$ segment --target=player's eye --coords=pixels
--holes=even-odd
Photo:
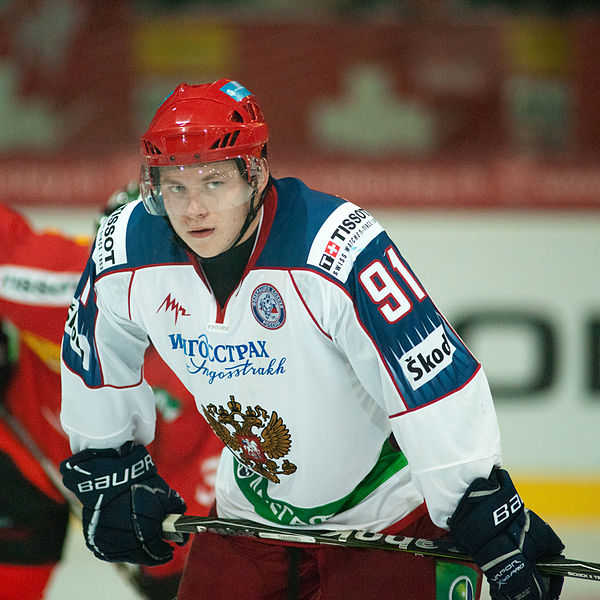
[[[219,179],[208,181],[206,185],[209,190],[215,190],[222,186],[225,182],[223,180]]]
[[[169,193],[176,194],[180,194],[184,192],[186,188],[183,185],[179,184],[167,184],[166,189],[167,189]]]

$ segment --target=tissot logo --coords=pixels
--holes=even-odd
[[[308,258],[308,264],[318,266],[332,276],[344,282],[346,281],[353,266],[355,258],[378,235],[383,231],[380,224],[365,210],[349,202],[345,202],[335,210],[331,214],[321,226],[311,246]]]
[[[327,254],[335,258],[339,252],[340,248],[340,246],[331,241],[327,244],[327,246],[325,250],[325,254]]]
[[[180,316],[191,316],[187,311],[176,299],[172,298],[170,292],[159,307],[156,312],[160,312],[163,307],[165,312],[172,312],[174,315],[174,320],[175,324],[176,324]]]
[[[101,226],[97,234],[94,248],[92,256],[97,268],[97,272],[99,273],[105,270],[127,262],[127,251],[125,241],[125,237],[127,229],[127,221],[131,213],[133,206],[131,205],[124,205],[115,210]]]

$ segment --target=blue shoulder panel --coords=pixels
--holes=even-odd
[[[340,198],[312,190],[299,180],[294,178],[275,179],[275,187],[277,194],[277,210],[267,243],[257,261],[257,266],[292,268],[306,267],[308,254],[312,242],[318,230],[330,214],[345,201]]]
[[[142,203],[138,201],[122,206],[110,215],[99,230],[97,234],[92,253],[92,257],[95,263],[98,275],[117,269],[132,269],[142,266],[158,264],[169,264],[188,261],[185,251],[174,242],[174,234],[165,218],[148,214]]]

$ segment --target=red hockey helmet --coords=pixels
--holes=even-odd
[[[252,93],[235,81],[222,79],[213,83],[198,85],[181,84],[165,99],[157,111],[148,129],[141,137],[141,151],[147,167],[201,163],[253,156],[259,159],[268,139],[268,130],[261,110]]]

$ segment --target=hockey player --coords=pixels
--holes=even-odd
[[[1,596],[9,600],[37,600],[42,598],[52,572],[60,560],[68,523],[68,505],[31,452],[9,424],[16,420],[55,466],[68,454],[68,446],[59,424],[60,383],[59,370],[61,331],[70,297],[77,283],[77,268],[84,264],[89,251],[89,243],[81,244],[56,235],[35,233],[21,215],[5,206],[0,205],[0,322],[5,329],[4,343],[13,345],[11,352],[4,355],[10,367],[3,370],[3,407],[11,416],[11,422],[0,417],[0,518],[1,522],[0,565]]]
[[[68,505],[40,464],[36,455],[13,430],[12,424],[16,422],[58,472],[58,463],[70,454],[68,442],[59,424],[60,398],[60,345],[67,309],[88,256],[91,243],[89,239],[76,240],[56,233],[35,232],[19,213],[0,204],[0,321],[6,325],[10,335],[0,334],[0,385],[4,393],[0,400],[10,416],[10,422],[0,417],[0,595],[3,600],[38,600],[42,598],[53,571],[60,561],[68,522]],[[147,352],[146,369],[155,393],[160,417],[153,452],[162,469],[182,488],[194,510],[206,515],[213,499],[213,466],[223,444],[212,435],[198,414],[189,394],[155,352]],[[187,551],[180,549],[176,554],[176,559],[167,565],[142,570],[137,578],[138,588],[149,598],[170,600],[175,593]],[[10,337],[18,355],[10,358],[6,350]],[[173,438],[177,440],[179,457],[172,453]]]
[[[88,547],[101,559],[153,564],[169,561],[173,548],[161,538],[161,521],[167,513],[186,510],[177,492],[160,476],[145,446],[152,441],[154,425],[153,399],[142,370],[143,355],[149,341],[195,397],[198,408],[224,444],[216,482],[216,514],[288,528],[362,529],[425,537],[451,535],[483,570],[495,599],[524,600],[558,599],[562,579],[543,580],[535,566],[536,559],[558,555],[564,546],[549,526],[525,507],[501,461],[499,433],[493,403],[482,368],[448,324],[384,230],[367,211],[343,199],[309,189],[298,178],[273,179],[267,158],[267,126],[255,97],[240,84],[226,79],[202,86],[181,84],[164,101],[141,139],[143,200],[126,206],[102,227],[69,311],[62,351],[63,402],[61,420],[75,454],[60,465],[64,481],[84,504],[84,533]],[[329,547],[303,548],[208,533],[195,536],[179,591],[179,600],[202,598],[387,598],[419,599],[479,596],[480,569],[400,553]]]

